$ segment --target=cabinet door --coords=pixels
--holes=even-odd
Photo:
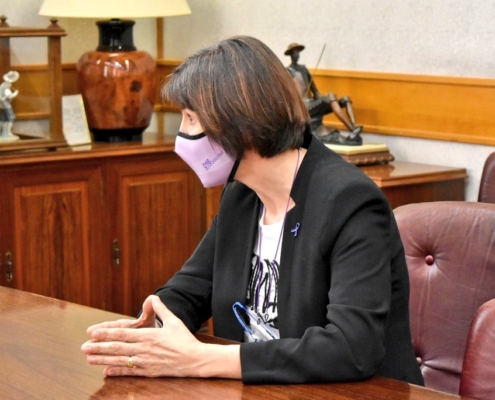
[[[102,170],[101,166],[70,162],[30,166],[24,166],[20,170],[2,171],[1,196],[9,213],[2,216],[4,229],[1,246],[2,252],[10,257],[12,274],[6,283],[15,288],[77,303],[102,308],[109,308],[110,291],[103,292],[99,285],[102,280],[110,281],[97,257],[97,245],[101,240],[104,229],[101,192]]]
[[[141,308],[144,299],[173,275],[189,257],[199,242],[205,230],[204,203],[204,190],[195,174],[173,153],[140,160],[136,159],[123,162],[114,162],[109,165],[108,183],[112,185],[111,194],[116,212],[112,227],[114,235],[111,245],[114,251],[115,295],[114,310],[134,317]]]

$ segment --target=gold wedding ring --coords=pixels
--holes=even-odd
[[[129,356],[127,364],[127,367],[131,369],[134,368],[133,359],[132,361],[132,356]]]

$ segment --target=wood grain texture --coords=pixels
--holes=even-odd
[[[421,183],[456,180],[462,180],[468,177],[465,168],[447,167],[427,164],[415,163],[400,161],[395,161],[390,163],[377,165],[361,166],[360,169],[374,181],[381,188],[395,186],[403,186]]]
[[[370,177],[380,188],[387,198],[392,208],[395,208],[405,204],[435,201],[445,201],[464,200],[465,196],[465,181],[467,174],[465,168],[455,168],[424,164],[395,161],[388,164],[364,166],[360,167],[362,171]]]
[[[206,230],[204,189],[192,170],[173,151],[173,142],[162,137],[155,142],[110,144],[94,143],[85,150],[64,149],[48,152],[10,154],[0,157],[0,219],[2,226],[0,233],[0,284],[129,315],[136,315],[144,299],[172,276],[192,253]],[[7,252],[11,257],[13,268],[13,280],[7,283],[6,274]]]
[[[136,316],[144,299],[172,276],[191,255],[205,231],[203,190],[198,180],[182,161],[174,154],[150,156],[145,160],[134,160],[127,158],[121,162],[117,160],[108,167],[108,192],[111,197],[116,219],[111,220],[111,236],[118,240],[122,248],[121,265],[114,270],[115,300],[113,310]]]
[[[69,168],[59,163],[30,165],[0,169],[0,199],[7,211],[2,218],[3,226],[0,245],[0,254],[12,253],[13,279],[8,284],[13,287],[100,308],[109,308],[110,293],[102,288],[102,284],[110,279],[109,269],[101,268],[101,240],[105,230],[94,224],[101,225],[104,213],[100,198],[101,167],[90,162],[80,163],[74,162]]]
[[[0,369],[0,392],[4,399],[130,399],[159,399],[163,398],[180,399],[243,399],[247,400],[282,399],[354,399],[367,400],[376,399],[393,400],[412,399],[433,400],[466,399],[462,397],[446,394],[398,381],[377,377],[360,382],[348,383],[291,385],[243,385],[241,381],[224,379],[162,378],[103,378],[102,368],[89,365],[79,347],[87,340],[86,329],[89,325],[123,317],[115,314],[8,288],[0,287],[0,358],[7,367]],[[226,345],[231,343],[219,339],[199,336],[199,340]]]
[[[145,129],[149,124],[153,110],[153,103],[156,97],[156,64],[153,58],[147,53],[142,51],[116,52],[92,51],[84,54],[77,63],[78,77],[78,85],[83,97],[89,129]]]
[[[334,92],[340,97],[347,95],[352,99],[357,125],[364,125],[364,131],[367,132],[469,143],[487,144],[491,145],[495,144],[495,122],[492,109],[495,99],[495,80],[453,77],[350,71],[328,70],[319,70],[315,76],[315,81],[321,93]],[[344,128],[333,116],[329,115],[323,121]]]

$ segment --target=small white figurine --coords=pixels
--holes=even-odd
[[[11,102],[18,94],[18,90],[12,90],[12,84],[18,80],[20,74],[16,71],[10,71],[3,75],[3,83],[0,84],[0,142],[10,141],[14,141],[20,138],[12,133],[12,127],[16,118]]]

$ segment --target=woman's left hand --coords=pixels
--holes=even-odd
[[[108,376],[116,376],[129,375],[153,377],[162,376],[197,376],[202,363],[198,356],[201,352],[200,347],[205,345],[195,338],[186,327],[161,301],[157,296],[152,295],[147,298],[143,305],[143,313],[138,320],[121,320],[95,325],[87,329],[91,339],[82,345],[81,349],[87,356],[88,363],[95,365],[105,365],[104,374]],[[155,314],[163,321],[163,328],[154,328]]]

